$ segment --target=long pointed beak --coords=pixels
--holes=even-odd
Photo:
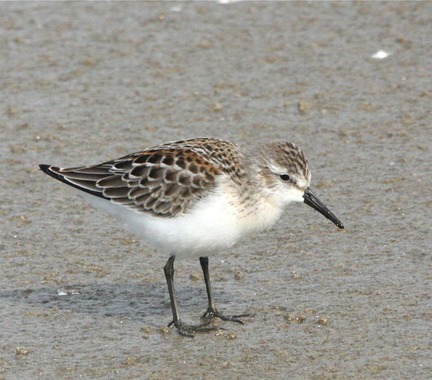
[[[304,203],[308,205],[313,208],[319,212],[324,216],[333,222],[338,228],[343,229],[344,229],[344,227],[340,220],[321,202],[318,197],[315,196],[309,187],[305,190],[303,197],[304,199]]]

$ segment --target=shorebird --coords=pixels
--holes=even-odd
[[[235,144],[214,138],[196,138],[157,145],[119,158],[94,165],[65,168],[48,165],[40,165],[40,169],[52,177],[82,191],[91,204],[114,215],[133,232],[170,256],[164,268],[171,304],[173,319],[169,325],[174,325],[181,335],[192,336],[196,332],[210,331],[217,328],[210,324],[213,318],[242,323],[241,318],[249,314],[229,316],[219,312],[215,305],[210,281],[208,256],[213,252],[228,249],[236,243],[250,235],[269,228],[279,219],[286,205],[292,202],[304,202],[333,222],[340,229],[344,228],[341,222],[319,199],[310,188],[311,172],[303,151],[296,145],[287,141],[270,142],[244,150]],[[199,325],[186,325],[180,317],[174,286],[174,261],[176,256],[199,257],[207,290],[208,306]]]

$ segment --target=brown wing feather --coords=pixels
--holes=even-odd
[[[224,141],[212,139],[193,139],[164,144],[138,152],[98,165],[63,169],[45,165],[42,169],[48,174],[62,181],[82,190],[141,212],[147,212],[160,216],[172,217],[186,212],[195,202],[208,194],[215,185],[215,177],[222,173],[228,174],[235,181],[242,175],[235,167],[242,157],[236,145]]]

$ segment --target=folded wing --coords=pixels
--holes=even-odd
[[[143,213],[151,213],[159,216],[172,217],[186,212],[195,202],[209,194],[214,187],[216,176],[222,172],[221,166],[189,147],[171,147],[167,146],[135,153],[107,162],[98,165],[68,168],[63,168],[47,165],[40,165],[41,170],[53,177],[69,185],[86,192]]]

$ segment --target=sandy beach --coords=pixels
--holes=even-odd
[[[66,2],[5,2],[0,4],[0,157],[1,161],[0,216],[0,379],[404,379],[429,380],[432,369],[431,147],[432,143],[432,2],[275,2],[148,2]],[[344,232],[304,204],[292,204],[273,228],[209,259],[218,309],[234,314],[253,313],[243,325],[221,322],[222,330],[187,338],[166,327],[172,317],[163,270],[167,257],[125,231],[112,217],[90,207],[75,190],[46,176],[37,168],[40,163],[73,166],[100,163],[158,143],[200,136],[218,137],[246,146],[279,139],[295,142],[304,149],[312,170],[312,188],[345,225]],[[198,260],[183,260],[176,265],[177,288],[184,320],[196,324],[206,307],[206,294]]]

